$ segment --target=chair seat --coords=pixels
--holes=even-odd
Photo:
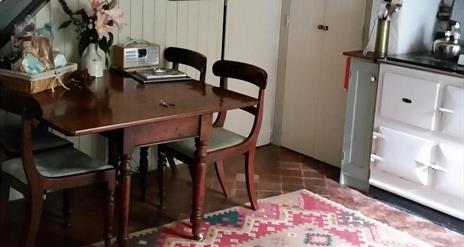
[[[101,161],[96,160],[76,149],[68,147],[47,151],[33,156],[38,172],[43,176],[49,178],[57,178],[83,174],[93,172],[113,169],[113,167]],[[23,168],[21,158],[13,158],[2,163],[2,171],[18,179],[27,185],[26,175]]]
[[[211,136],[208,142],[207,148],[207,152],[211,152],[226,148],[242,143],[246,138],[233,132],[227,130],[223,128],[212,128]],[[165,144],[167,148],[175,150],[180,153],[190,158],[195,158],[196,145],[194,138],[190,138],[181,141]]]
[[[33,129],[32,133],[33,147],[34,152],[46,151],[52,149],[63,147],[71,147],[74,145],[72,143],[51,133],[45,128],[38,127]],[[21,143],[21,123],[16,124],[11,123],[0,128],[0,145],[9,156],[19,156],[20,152]]]

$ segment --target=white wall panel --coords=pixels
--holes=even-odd
[[[133,25],[131,15],[132,14],[131,9],[131,0],[120,0],[122,1],[118,1],[118,6],[125,14],[125,20],[127,24],[123,29],[119,31],[119,34],[118,41],[127,41],[131,36],[131,31],[133,26],[135,30],[135,25]]]
[[[262,68],[268,72],[268,86],[266,90],[263,123],[258,143],[262,145],[270,142],[270,138],[272,131],[272,122],[274,109],[275,93],[279,45],[280,23],[282,0],[256,0],[252,1],[242,0],[234,0],[229,2],[227,39],[225,59],[237,60],[253,64]],[[248,134],[252,124],[252,119],[247,113],[240,111],[234,111],[228,115],[226,127],[243,135]],[[257,92],[256,88],[250,87],[246,87],[239,84],[230,87],[231,89],[239,91],[243,93],[252,95],[256,97]]]
[[[213,74],[211,69],[216,59],[212,59],[215,57],[220,58],[221,46],[220,48],[222,33],[222,17],[221,11],[223,5],[223,1],[212,1],[208,6],[206,15],[208,16],[207,24],[201,24],[202,28],[206,29],[207,45],[207,49],[208,65],[208,73],[206,79],[210,84],[219,85],[219,81]]]
[[[159,44],[161,50],[165,50],[164,49],[166,45],[166,33],[167,28],[166,24],[167,8],[167,1],[163,0],[155,0],[154,13],[155,18],[154,29],[154,37],[155,43]],[[164,58],[162,58],[162,61],[164,61]]]
[[[143,8],[144,8],[144,0],[131,0],[130,13],[131,28],[130,37],[133,39],[140,40],[143,38],[144,24],[146,25],[150,25],[150,23],[145,23],[144,20],[144,14],[145,12]],[[125,12],[125,13],[129,13],[130,12]]]
[[[155,42],[155,1],[151,0],[143,0],[143,11],[142,32],[142,39],[151,42]]]
[[[173,46],[177,46],[177,34],[178,12],[178,8],[179,2],[173,1],[166,1],[166,14],[165,19],[166,29],[165,38],[165,42],[164,42],[166,47]]]

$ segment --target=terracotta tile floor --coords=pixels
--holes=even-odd
[[[426,241],[436,246],[464,246],[464,236],[458,234],[422,219],[384,205],[354,190],[341,186],[337,183],[339,175],[339,169],[279,147],[269,145],[258,149],[257,153],[255,175],[258,198],[263,198],[297,190],[304,188],[342,204],[349,208],[358,210],[370,217],[385,223],[395,228],[405,231],[418,238]],[[53,193],[48,197],[38,240],[38,246],[80,246],[100,241],[102,234],[103,211],[104,205],[102,189],[93,187],[76,190],[74,198],[73,207],[72,228],[63,228],[60,205],[61,201],[61,193]],[[186,166],[182,165],[178,174],[174,175],[168,172],[166,178],[166,197],[165,201],[166,209],[160,210],[157,206],[158,199],[157,195],[155,174],[151,174],[150,185],[148,192],[149,203],[144,203],[139,200],[138,179],[134,175],[133,186],[133,198],[131,203],[130,224],[129,231],[132,232],[168,223],[180,219],[188,218],[190,210],[191,194],[191,184]],[[224,198],[217,180],[211,166],[207,178],[207,196],[205,206],[205,211],[210,212],[242,204],[248,201],[245,186],[242,156],[226,161],[227,185],[232,195],[230,199]],[[19,246],[24,235],[25,207],[25,201],[15,201],[10,204],[6,230],[0,232],[0,246]]]

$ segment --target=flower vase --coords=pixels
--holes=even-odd
[[[90,43],[83,53],[81,60],[81,67],[82,69],[87,68],[88,72],[91,76],[99,77],[103,77],[104,66],[105,62],[104,58],[100,54],[102,53],[99,53],[98,45],[94,43]]]

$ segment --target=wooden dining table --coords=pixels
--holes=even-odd
[[[41,105],[43,112],[43,116],[41,120],[52,128],[68,136],[79,136],[98,133],[109,137],[109,142],[114,148],[110,147],[109,162],[118,168],[119,210],[119,225],[118,242],[120,246],[126,246],[128,235],[131,178],[130,167],[131,154],[137,146],[170,142],[191,137],[195,137],[197,150],[196,155],[198,164],[192,168],[193,185],[191,221],[193,238],[200,241],[202,237],[200,231],[203,214],[202,209],[205,197],[205,186],[207,145],[212,127],[213,113],[256,105],[258,101],[254,98],[194,80],[148,84],[141,84],[123,72],[113,71],[107,71],[103,78],[99,78],[87,86],[71,86],[71,90],[57,89],[54,93],[50,91],[39,93],[33,96]],[[114,158],[119,157],[119,163]]]

